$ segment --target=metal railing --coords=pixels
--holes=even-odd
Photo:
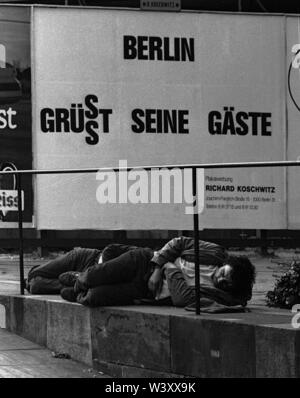
[[[247,162],[225,163],[184,164],[174,165],[157,165],[147,166],[117,167],[95,168],[69,169],[29,170],[18,170],[0,171],[0,175],[7,174],[12,174],[16,176],[18,196],[18,219],[19,241],[19,261],[20,283],[20,294],[24,295],[24,243],[23,239],[22,188],[22,175],[64,174],[90,173],[115,171],[114,172],[137,170],[143,170],[150,171],[153,169],[192,169],[192,192],[194,200],[193,204],[195,209],[197,209],[197,169],[251,168],[252,167],[267,167],[300,166],[300,161],[269,161],[267,162]],[[196,306],[195,311],[198,316],[200,313],[200,275],[199,252],[199,216],[196,210],[193,215],[194,248],[195,258],[195,284]]]

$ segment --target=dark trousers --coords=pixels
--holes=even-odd
[[[137,246],[129,245],[114,243],[108,245],[103,249],[102,254],[102,262],[105,262],[120,256],[120,255],[125,253],[131,250],[134,250],[140,248]]]
[[[81,248],[76,248],[65,254],[47,262],[47,263],[34,267],[29,271],[26,285],[29,292],[33,294],[59,294],[62,286],[58,279],[59,275],[68,271],[76,271],[81,272],[91,266],[98,261],[101,252],[97,249]]]
[[[153,250],[148,248],[138,248],[121,245],[110,245],[111,247],[103,251],[103,258],[104,262],[100,264],[95,264],[80,274],[75,285],[75,291],[78,292],[77,299],[78,303],[89,306],[126,305],[134,303],[134,300],[149,297],[148,280],[151,275],[153,268],[150,261],[153,256]]]

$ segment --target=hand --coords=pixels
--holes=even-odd
[[[149,289],[152,293],[154,297],[160,292],[162,284],[162,270],[159,268],[155,268],[155,269],[152,274],[148,281],[148,287]]]
[[[168,262],[165,264],[164,265],[162,269],[164,270],[173,269],[178,269],[178,268],[174,263]]]

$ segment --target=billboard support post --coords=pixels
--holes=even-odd
[[[17,188],[18,194],[18,219],[19,241],[19,260],[20,282],[20,291],[21,295],[24,295],[24,259],[23,238],[23,217],[22,210],[23,206],[22,201],[22,176],[20,173],[16,173]]]
[[[194,208],[193,218],[194,234],[194,242],[195,264],[195,284],[196,304],[196,314],[200,316],[200,284],[199,253],[199,217],[198,213],[197,192],[197,167],[192,167],[192,191],[194,203],[193,202]]]

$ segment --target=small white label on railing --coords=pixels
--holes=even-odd
[[[0,190],[0,210],[3,211],[18,211],[18,191],[16,190]],[[24,210],[24,191],[21,191],[22,195],[22,210]]]

